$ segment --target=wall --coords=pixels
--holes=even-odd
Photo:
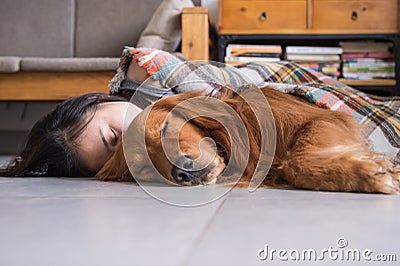
[[[207,7],[214,21],[215,25],[218,25],[218,0],[202,0],[201,3],[201,5]]]

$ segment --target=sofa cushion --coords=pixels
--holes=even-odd
[[[21,70],[24,71],[114,71],[118,66],[119,62],[119,58],[104,58],[106,57],[98,58],[50,58],[28,57],[24,57],[21,61]]]
[[[76,50],[75,56],[80,57],[100,57],[104,56],[113,57],[120,57],[124,45],[132,45],[136,44],[137,40],[156,9],[163,0],[140,1],[124,0],[101,1],[97,0],[76,0],[77,8],[76,40],[75,44]]]
[[[142,33],[136,47],[147,47],[173,52],[178,48],[181,38],[181,15],[183,7],[194,7],[192,0],[164,0],[152,16],[150,21]]]
[[[18,72],[20,69],[20,64],[21,58],[19,57],[5,56],[1,56],[0,59],[0,73],[9,73]]]
[[[74,4],[74,0],[60,0],[56,1],[52,0],[0,0],[0,15],[1,19],[0,28],[0,56],[26,56],[71,57],[73,54]]]

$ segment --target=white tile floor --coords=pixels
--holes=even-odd
[[[311,265],[307,259],[295,262],[289,258],[289,251],[295,249],[299,252],[314,249],[320,254],[323,249],[339,249],[338,253],[349,249],[362,251],[369,248],[372,252],[371,258],[378,254],[396,254],[397,262],[379,262],[379,265],[396,265],[400,259],[400,196],[316,192],[293,190],[259,189],[253,194],[244,189],[235,189],[226,196],[210,204],[200,207],[175,207],[158,201],[148,195],[134,183],[108,183],[90,179],[56,178],[0,178],[0,266],[34,265],[43,266],[114,265],[276,265]],[[275,253],[273,259],[260,260],[256,253],[267,245],[270,250],[286,249],[288,261],[281,261]],[[330,258],[326,252],[325,257],[318,265],[373,265],[372,261],[344,261]],[[336,242],[341,236],[347,240],[348,246],[340,249]],[[166,186],[165,191],[174,191]]]

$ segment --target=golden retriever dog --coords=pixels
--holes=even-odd
[[[224,109],[211,105],[205,100],[212,98],[196,92],[192,92],[169,96],[159,100],[149,107],[134,120],[128,129],[124,146],[120,143],[116,152],[96,176],[102,180],[127,181],[133,180],[132,175],[136,178],[149,181],[154,178],[153,169],[168,182],[180,185],[209,185],[216,182],[221,184],[235,182],[240,178],[239,184],[248,184],[258,168],[269,162],[260,160],[263,151],[270,150],[273,155],[263,173],[263,185],[283,185],[295,188],[316,190],[397,194],[400,189],[400,169],[382,156],[371,151],[366,138],[362,133],[358,123],[349,114],[322,109],[296,96],[288,94],[267,87],[257,91],[267,99],[271,113],[254,111],[260,103],[251,106],[248,100],[264,98],[254,94],[256,90],[248,89],[241,94],[228,90],[217,99],[230,108]],[[262,128],[265,124],[271,132],[266,139]],[[236,126],[234,119],[239,119],[245,131]],[[210,117],[210,109],[217,117]],[[176,108],[183,103],[187,103],[182,108]],[[232,109],[235,114],[227,112]]]

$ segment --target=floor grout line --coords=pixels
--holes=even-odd
[[[225,196],[222,202],[218,207],[215,212],[210,219],[206,224],[202,230],[200,231],[199,235],[195,240],[191,248],[189,248],[187,254],[186,253],[180,263],[178,263],[178,265],[183,266],[184,266],[188,265],[188,261],[190,258],[193,251],[194,250],[198,247],[203,240],[209,229],[217,217],[225,203],[228,197],[226,196]]]

